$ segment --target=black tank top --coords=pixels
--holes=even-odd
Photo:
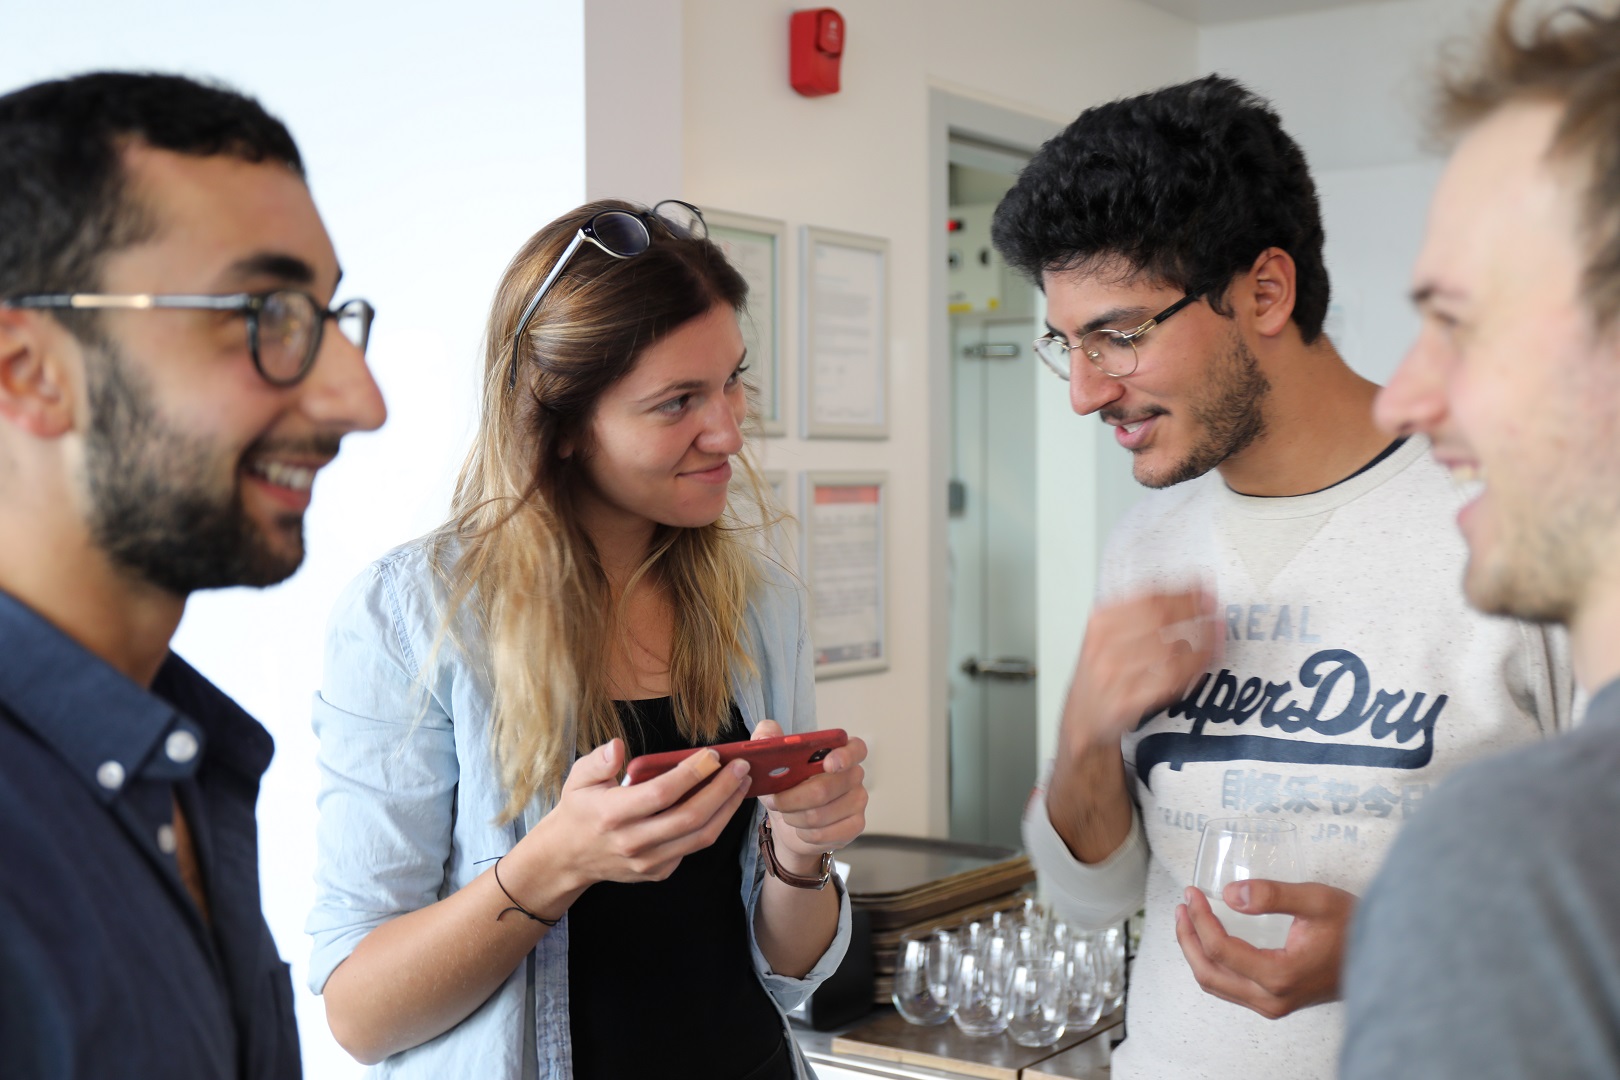
[[[638,883],[600,882],[588,888],[569,910],[569,1003],[575,1080],[616,1080],[637,1076],[723,1080],[791,1080],[793,1074],[779,1015],[754,971],[741,883],[741,846],[749,841],[756,801],[745,799],[712,847],[686,856],[666,881]],[[625,730],[629,756],[691,747],[677,732],[670,698],[616,703]],[[731,718],[715,742],[747,740],[748,731],[734,705]]]

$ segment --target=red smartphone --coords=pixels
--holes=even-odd
[[[713,749],[718,753],[721,767],[738,758],[749,760],[751,782],[748,797],[773,794],[790,788],[823,771],[822,762],[831,751],[848,743],[848,736],[844,730],[834,728],[751,741],[735,742],[636,757],[629,762],[626,773],[626,784],[640,783],[667,772],[681,761],[702,749]]]

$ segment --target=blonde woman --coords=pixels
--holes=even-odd
[[[688,1077],[772,1080],[810,1076],[783,1016],[838,964],[848,941],[848,904],[828,856],[864,827],[863,743],[857,738],[825,759],[826,772],[775,796],[749,800],[746,763],[719,766],[712,750],[643,785],[619,785],[630,755],[806,730],[815,724],[803,588],[759,553],[757,527],[770,518],[744,451],[746,357],[737,322],[747,287],[710,241],[695,207],[600,202],[569,213],[531,238],[503,275],[489,322],[481,423],[445,526],[375,562],[341,597],[330,625],[325,681],[314,710],[323,774],[311,987],[325,996],[331,1030],[349,1053],[392,1077]]]

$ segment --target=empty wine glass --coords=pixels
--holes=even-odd
[[[1058,959],[1021,960],[1013,966],[1009,987],[1008,1032],[1018,1044],[1031,1047],[1049,1046],[1064,1035],[1068,1021],[1067,983],[1063,957],[1058,953]]]
[[[1268,818],[1212,819],[1205,824],[1198,848],[1193,884],[1207,896],[1210,906],[1228,933],[1260,948],[1283,948],[1294,917],[1278,913],[1251,915],[1235,911],[1223,901],[1223,888],[1233,882],[1254,879],[1299,882],[1298,829],[1290,822]]]
[[[1046,924],[1046,937],[1051,949],[1055,952],[1061,952],[1067,955],[1071,950],[1077,934],[1068,923],[1055,919]]]
[[[951,1015],[951,986],[959,945],[957,934],[946,930],[912,931],[902,934],[897,952],[892,998],[893,1003],[903,1018],[913,1024],[931,1026],[944,1023]]]
[[[1000,950],[993,956],[975,950],[963,949],[957,959],[955,977],[952,984],[952,1018],[962,1032],[971,1037],[987,1037],[1000,1034],[1007,1029],[1010,1018],[1011,949]]]
[[[1113,926],[1097,933],[1097,966],[1099,974],[1099,991],[1104,1015],[1111,1013],[1123,1004],[1125,989],[1126,955],[1124,931],[1118,926]]]
[[[1021,928],[1006,920],[979,920],[970,923],[964,928],[963,951],[971,951],[1005,967],[1011,960],[1017,948],[1017,934]]]
[[[1095,1026],[1103,1011],[1103,981],[1099,972],[1097,943],[1089,936],[1077,935],[1072,942],[1064,963],[1068,1007],[1067,1028],[1074,1030],[1085,1030]]]
[[[1055,948],[1048,933],[1038,926],[1023,925],[1017,928],[1014,940],[1014,956],[1017,961],[1023,963],[1037,963],[1043,961],[1050,961]]]
[[[1020,920],[1024,925],[1039,926],[1044,927],[1051,921],[1052,917],[1033,896],[1026,896],[1022,901],[1018,910]]]

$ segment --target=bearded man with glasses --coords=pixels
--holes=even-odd
[[[191,591],[281,582],[299,567],[312,482],[347,433],[378,428],[386,411],[363,356],[373,311],[365,301],[331,302],[341,273],[330,240],[310,198],[297,148],[283,125],[248,97],[176,77],[104,73],[39,84],[0,97],[0,866],[0,1074],[10,1078],[130,1076],[282,1078],[301,1075],[290,980],[261,912],[254,804],[274,747],[264,729],[168,648]]]
[[[1156,491],[1131,511],[1112,536],[1060,729],[1056,755],[1025,815],[1025,842],[1060,915],[1086,928],[1117,924],[1145,907],[1142,937],[1127,993],[1128,1036],[1111,1063],[1118,1079],[1179,1076],[1264,1078],[1331,1077],[1340,1037],[1339,982],[1348,924],[1356,903],[1405,819],[1446,773],[1490,751],[1532,741],[1567,725],[1572,693],[1566,644],[1555,632],[1471,613],[1456,586],[1466,555],[1450,520],[1464,500],[1421,436],[1391,439],[1373,424],[1374,384],[1352,371],[1322,331],[1330,293],[1317,198],[1303,155],[1268,104],[1232,80],[1213,76],[1090,109],[1036,155],[994,216],[996,247],[1045,291],[1049,332],[1035,343],[1039,355],[1064,381],[1075,413],[1098,416],[1132,455],[1135,479]],[[1242,880],[1214,898],[1190,888],[1202,824],[1229,816],[1291,821],[1304,841],[1300,881]],[[1238,915],[1291,918],[1283,948],[1258,948],[1226,930],[1211,901]]]

